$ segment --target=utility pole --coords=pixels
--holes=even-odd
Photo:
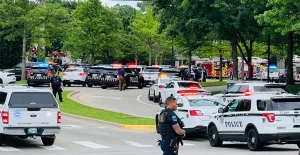
[[[269,72],[270,60],[270,43],[271,45],[270,40],[270,32],[268,35],[268,65],[267,70],[268,68],[267,78],[267,82],[271,81],[270,80],[270,75],[269,77],[270,70]]]

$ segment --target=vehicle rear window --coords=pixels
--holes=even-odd
[[[12,94],[9,103],[9,107],[14,108],[56,108],[58,107],[57,103],[54,98],[51,92],[15,92],[13,93]]]
[[[257,103],[257,109],[260,111],[285,111],[300,110],[300,98],[280,98],[278,99],[262,100],[258,100]]]
[[[146,67],[143,72],[159,72],[159,68],[148,68]]]
[[[198,83],[184,82],[178,82],[178,86],[181,88],[194,88],[201,89],[202,88]]]
[[[44,73],[48,72],[48,69],[46,68],[35,68],[37,67],[33,68],[32,66],[31,71],[31,72],[38,73]]]
[[[103,70],[103,68],[89,68],[88,71],[90,73],[101,73]]]
[[[103,69],[103,74],[118,74],[118,69]]]
[[[208,106],[225,106],[220,99],[197,99],[193,100],[189,100],[189,103],[191,107],[195,107]]]
[[[160,83],[164,83],[162,84],[168,83],[172,81],[171,79],[161,79]]]
[[[253,86],[254,92],[278,92],[289,93],[289,92],[285,87],[277,86]]]
[[[64,71],[66,72],[83,72],[83,70],[81,69],[73,69],[69,68]]]

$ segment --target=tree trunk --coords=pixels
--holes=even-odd
[[[191,74],[191,69],[192,55],[192,50],[189,50],[189,56],[188,69],[189,74]]]
[[[238,31],[234,30],[233,31],[231,42],[232,52],[233,68],[233,80],[236,81],[238,80],[238,65],[237,50],[237,32]]]
[[[288,37],[288,47],[287,62],[288,67],[287,68],[287,85],[291,85],[294,84],[293,67],[293,47],[294,43],[293,38],[294,38],[294,34],[293,32],[289,32]]]
[[[24,77],[26,77],[25,73],[26,75],[26,48],[27,44],[26,46],[27,41],[26,28],[24,25],[23,35],[23,39],[22,52],[22,65],[21,78],[22,80],[26,80],[26,78]]]
[[[158,52],[156,50],[155,55],[155,65],[158,65]]]
[[[248,79],[251,80],[253,79],[253,73],[254,65],[252,65],[252,61],[253,47],[253,40],[250,40],[250,44],[249,51],[247,51],[248,66]]]
[[[222,76],[223,78],[222,74],[223,76],[222,72],[223,74],[222,69],[223,69],[222,66],[222,54],[221,50],[219,51],[220,55],[220,61],[219,66],[220,64],[219,70],[220,68],[219,73],[219,81],[222,81]]]
[[[158,64],[162,65],[162,60],[163,56],[161,54],[160,57],[160,63]]]
[[[91,53],[91,65],[96,65],[94,64],[95,62],[95,52],[93,50]]]
[[[149,66],[151,66],[152,58],[152,44],[151,39],[148,39],[149,53]]]

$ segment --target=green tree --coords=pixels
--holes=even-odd
[[[267,6],[271,9],[256,17],[262,26],[264,24],[268,25],[270,28],[270,30],[274,30],[279,33],[285,36],[287,36],[288,40],[287,64],[287,70],[288,68],[287,77],[287,84],[292,84],[294,83],[293,74],[293,60],[294,42],[294,38],[295,34],[299,34],[300,30],[300,20],[298,17],[300,13],[300,6],[298,1],[290,0],[278,0],[274,1],[268,1]]]
[[[102,59],[103,61],[112,59],[120,56],[121,54],[120,50],[121,44],[121,29],[122,25],[116,13],[108,8],[102,6],[100,1],[96,0],[88,0],[88,1],[80,3],[77,7],[72,13],[72,21],[70,25],[69,34],[68,39],[64,43],[64,49],[70,50],[78,57],[83,57],[85,58],[89,56],[91,57],[91,64],[95,64],[95,58],[98,57]]]

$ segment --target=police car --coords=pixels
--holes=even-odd
[[[279,81],[280,72],[279,71],[277,67],[275,66],[269,66],[268,68],[262,69],[259,77],[257,78],[260,79],[267,80],[268,72],[269,69],[269,77],[270,79],[275,81]]]
[[[160,74],[160,72],[161,68],[158,66],[146,66],[142,73],[141,74],[144,78],[144,87],[147,87],[145,86],[150,85],[154,83],[157,78],[159,78]]]
[[[29,137],[33,138],[37,136],[41,137],[43,144],[48,146],[53,145],[57,134],[59,134],[61,129],[60,125],[61,121],[61,114],[59,106],[51,91],[42,89],[30,88],[27,86],[17,85],[13,85],[0,85],[0,107],[1,111],[0,132],[0,145],[4,144],[4,136],[17,136],[22,139],[25,139]]]
[[[214,147],[222,146],[223,141],[232,141],[247,142],[248,147],[251,151],[260,150],[263,146],[271,144],[297,144],[299,148],[300,140],[300,96],[289,94],[276,94],[278,95],[264,93],[254,94],[235,98],[232,102],[225,107],[218,110],[218,114],[213,115],[208,126],[208,137],[210,145]]]
[[[112,67],[108,66],[103,68],[103,69],[100,80],[99,81],[99,85],[100,85],[102,89],[106,89],[108,87],[113,87],[118,86],[119,82],[118,77],[117,79],[118,73],[118,71],[121,69],[122,65],[115,65]]]
[[[207,127],[212,114],[216,114],[217,113],[219,108],[225,106],[224,102],[218,98],[216,97],[204,95],[187,95],[183,94],[183,95],[177,97],[177,102],[178,106],[176,111],[175,112],[176,114],[181,120],[184,124],[185,125],[184,130],[188,133],[206,133],[207,131]],[[164,109],[160,109],[157,113],[156,118],[155,116],[156,123],[156,127],[158,133],[159,129],[157,116],[161,113],[161,111]]]
[[[3,72],[0,71],[0,84],[12,84],[16,82],[16,80],[15,73]]]
[[[160,77],[156,79],[150,87],[148,94],[148,98],[149,100],[153,100],[154,102],[158,102],[160,97],[161,97],[161,94],[164,86],[168,83],[174,80],[175,81],[179,81],[178,77],[169,77],[163,74],[161,75],[160,76]]]
[[[142,74],[140,74],[136,65],[128,65],[130,66],[126,66],[125,65],[124,70],[126,74],[125,78],[126,80],[126,88],[128,88],[130,86],[136,86],[140,89],[143,89],[144,83],[144,78]]]
[[[63,83],[63,87],[64,86],[68,85],[68,87],[71,87],[71,84],[79,84],[83,86],[84,87],[86,86],[85,79],[86,81],[87,74],[87,70],[85,68],[75,67],[73,68],[67,68],[63,73],[62,79]]]
[[[40,64],[35,65],[30,67],[30,68],[27,73],[27,84],[30,85],[45,85],[43,84],[49,85],[51,76],[50,68],[49,64],[40,63]]]
[[[161,104],[165,103],[166,98],[170,96],[188,95],[196,95],[207,94],[207,90],[203,89],[199,83],[192,81],[171,81],[170,83],[166,84],[163,88],[161,92],[161,96],[159,98],[159,104]]]
[[[237,83],[233,85],[226,90],[225,90],[220,94],[213,95],[223,100],[226,104],[230,103],[233,99],[234,98],[240,96],[244,96],[245,94],[255,92],[253,93],[264,92],[275,92],[273,93],[282,92],[290,92],[286,89],[286,85],[284,84],[278,84],[266,83],[254,82],[256,83],[251,82],[251,83],[246,82],[244,83]]]
[[[87,70],[87,74],[85,82],[88,86],[88,87],[92,87],[95,86],[100,85],[99,80],[100,82],[100,78],[102,78],[102,75],[104,66],[92,66]]]

